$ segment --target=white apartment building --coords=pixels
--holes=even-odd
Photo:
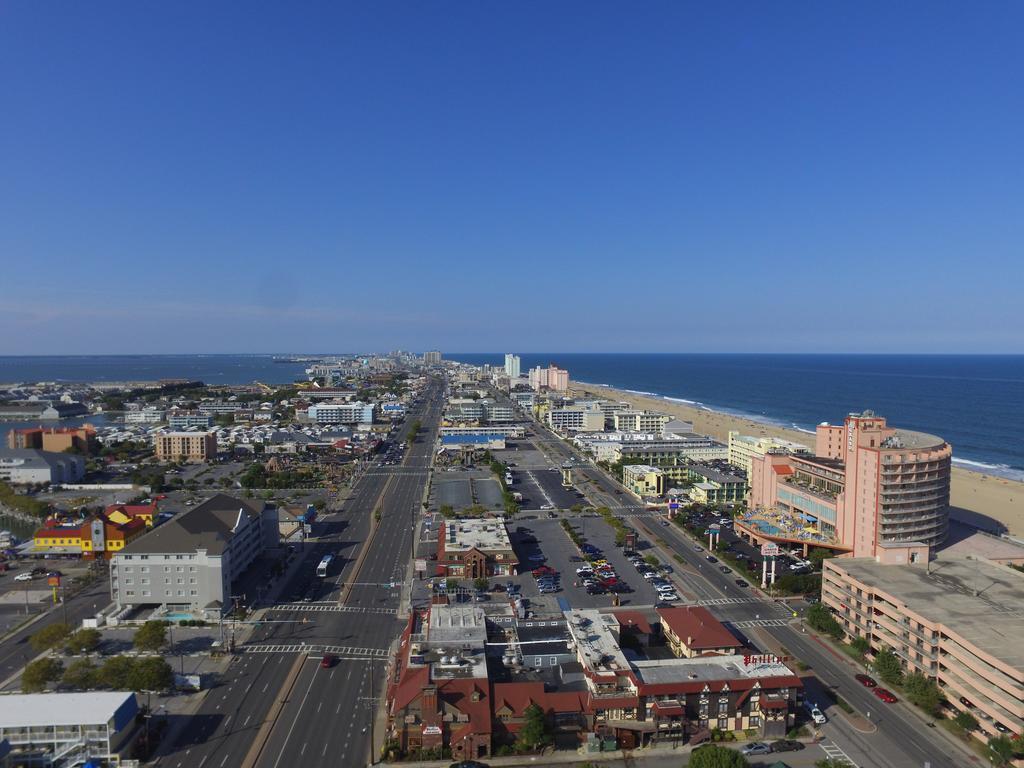
[[[598,431],[604,428],[604,414],[600,409],[592,404],[585,405],[571,405],[552,409],[547,412],[547,423],[554,431],[561,432]]]
[[[231,607],[232,584],[266,548],[277,541],[277,513],[267,514],[263,502],[219,494],[141,536],[113,555],[110,561],[111,597],[118,606],[157,605],[169,611],[181,611],[215,618]]]
[[[619,410],[612,413],[613,428],[617,431],[661,434],[665,425],[672,419],[669,415],[650,411]]]
[[[307,416],[309,420],[321,425],[334,424],[372,424],[374,416],[374,405],[356,401],[345,403],[327,403],[312,405],[307,409]]]
[[[165,415],[165,410],[153,406],[148,406],[137,410],[125,412],[124,420],[126,424],[155,424],[164,421]]]
[[[521,374],[521,360],[519,356],[514,354],[506,354],[505,359],[504,368],[506,376],[511,380],[514,380],[519,378]]]

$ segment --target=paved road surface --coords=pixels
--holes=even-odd
[[[265,614],[266,623],[256,629],[244,648],[233,660],[221,686],[209,692],[197,716],[191,720],[157,762],[167,768],[225,768],[242,764],[277,693],[282,689],[297,658],[306,656],[285,707],[281,710],[257,763],[259,767],[301,764],[305,766],[365,765],[368,754],[370,715],[381,693],[388,649],[404,625],[397,615],[401,585],[406,581],[413,533],[441,412],[442,383],[430,384],[420,404],[409,412],[406,424],[419,419],[424,427],[401,466],[381,467],[364,473],[340,512],[323,515],[317,543],[304,547],[305,563],[282,592],[286,602]],[[322,554],[340,551],[345,554],[340,573],[330,575],[316,603],[289,604],[291,595],[304,591]],[[338,602],[344,582],[352,580],[357,547],[367,540],[378,501],[382,501],[380,522],[361,570],[342,607]],[[339,662],[329,669],[319,664],[325,647],[339,654]]]

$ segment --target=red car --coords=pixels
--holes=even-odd
[[[532,571],[532,575],[536,578],[546,575],[554,575],[558,572],[553,568],[546,565],[542,565]]]
[[[882,701],[889,704],[897,702],[897,697],[886,689],[880,687],[876,687],[873,692]]]
[[[856,674],[855,679],[863,686],[869,688],[874,688],[878,685],[875,680],[869,676],[864,674]]]
[[[618,583],[617,578],[610,576],[597,576],[598,580],[603,586],[607,587],[612,586]]]
[[[325,653],[321,659],[321,668],[328,669],[334,666],[337,661],[337,657],[333,654],[329,653]]]

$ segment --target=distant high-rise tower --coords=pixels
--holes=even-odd
[[[436,365],[441,364],[442,356],[440,351],[435,350],[433,351],[427,351],[424,355],[424,365]]]
[[[519,355],[510,354],[506,354],[504,367],[506,375],[511,379],[516,379],[520,377],[521,373],[521,361]]]

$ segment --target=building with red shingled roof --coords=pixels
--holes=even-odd
[[[657,612],[661,621],[662,631],[668,645],[677,657],[688,658],[709,654],[729,655],[739,653],[744,645],[729,632],[727,628],[713,616],[707,608],[699,606],[658,607]]]

